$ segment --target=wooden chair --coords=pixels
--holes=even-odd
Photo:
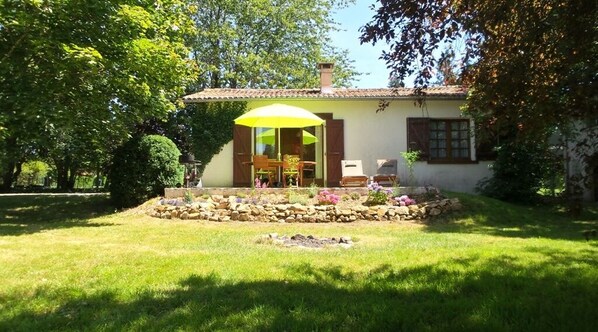
[[[362,160],[342,160],[341,163],[342,179],[341,177],[340,185],[343,187],[351,186],[366,187],[368,180],[368,176],[363,174]]]
[[[283,187],[289,186],[293,186],[293,181],[296,187],[302,186],[302,173],[300,159],[298,155],[284,155],[283,160],[283,167],[282,171],[283,179]]]
[[[377,159],[377,174],[373,176],[373,181],[381,185],[385,185],[392,186],[399,184],[397,173],[397,159]]]
[[[253,155],[253,160],[254,171],[255,177],[259,176],[261,182],[264,177],[268,177],[268,186],[270,186],[274,183],[272,181],[277,171],[277,167],[269,165],[268,159],[268,155]]]

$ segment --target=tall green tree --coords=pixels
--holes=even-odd
[[[439,48],[459,42],[465,44],[462,56],[464,84],[469,85],[469,94],[464,110],[475,118],[478,128],[476,139],[503,137],[524,141],[532,138],[543,143],[555,129],[579,138],[578,133],[568,133],[575,128],[584,128],[586,140],[579,140],[579,150],[598,145],[597,127],[577,126],[598,113],[598,2],[583,0],[433,0],[415,1],[379,0],[374,18],[362,28],[361,43],[386,42],[390,48],[381,55],[399,80],[414,74],[416,87],[423,88],[429,84],[438,61]]]
[[[324,60],[336,62],[335,84],[339,86],[349,86],[357,74],[348,59],[346,50],[335,50],[329,33],[338,27],[331,17],[333,11],[346,5],[349,1],[311,0],[190,0],[194,5],[195,10],[192,17],[197,27],[197,33],[191,40],[192,53],[200,72],[196,88],[306,88],[318,86],[317,63]]]
[[[85,144],[94,139],[124,139],[135,124],[149,117],[163,117],[175,108],[175,101],[183,92],[192,75],[193,64],[187,59],[189,53],[183,38],[194,25],[190,24],[188,9],[182,0],[110,0],[106,1],[84,0],[5,0],[0,3],[0,104],[2,108],[0,115],[0,145],[5,157],[1,159],[5,190],[11,185],[17,165],[26,159],[25,151],[63,151],[54,155],[64,155],[63,161],[56,161],[55,166],[77,172],[72,166],[82,163],[75,160],[89,154],[80,153],[72,154],[67,151],[79,151],[63,146],[72,143],[82,147],[110,148],[118,143],[105,140],[100,144]]]

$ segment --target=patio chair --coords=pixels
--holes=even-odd
[[[380,185],[384,185],[393,186],[399,184],[397,173],[397,159],[377,159],[377,173],[373,176],[373,181],[378,183]]]
[[[368,176],[363,174],[362,160],[342,160],[341,163],[342,177],[340,183],[341,187],[355,186],[362,187],[366,187],[368,180]]]
[[[283,160],[283,167],[282,171],[283,177],[283,187],[289,186],[293,186],[300,187],[302,180],[302,173],[300,159],[298,155],[284,155]]]
[[[263,180],[266,176],[268,180],[268,186],[272,185],[273,181],[272,181],[277,171],[277,167],[269,165],[268,159],[268,155],[253,155],[253,161],[254,171],[255,177],[259,177],[260,182],[264,182]]]

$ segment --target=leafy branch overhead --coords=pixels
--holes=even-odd
[[[573,119],[583,119],[597,113],[598,92],[598,44],[595,37],[598,33],[598,5],[597,1],[573,0],[549,0],[545,1],[519,0],[496,1],[492,0],[435,0],[415,1],[381,0],[377,3],[376,13],[372,20],[361,28],[361,43],[387,43],[389,48],[381,56],[392,71],[391,75],[401,81],[413,74],[416,87],[426,87],[434,77],[442,49],[452,45],[463,45],[461,54],[456,54],[461,60],[461,74],[464,83],[470,87],[470,94],[465,109],[479,121],[479,135],[499,135],[512,130],[518,135],[534,135],[547,132],[556,127],[565,128]]]

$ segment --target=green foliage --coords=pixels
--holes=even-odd
[[[335,9],[343,7],[349,1],[312,0],[308,1],[296,0],[281,1],[269,0],[215,1],[211,2],[192,0],[192,18],[197,28],[197,33],[191,39],[193,58],[200,72],[194,91],[203,88],[309,88],[319,85],[316,64],[324,60],[336,62],[334,79],[337,86],[349,86],[353,78],[357,75],[347,57],[347,51],[333,49],[329,33],[337,28],[331,17]]]
[[[414,169],[415,163],[419,160],[421,152],[418,150],[410,150],[412,151],[400,152],[401,155],[404,159],[408,168],[409,174],[409,185],[413,186],[415,184],[414,175]]]
[[[116,150],[110,173],[110,191],[113,202],[118,208],[135,206],[155,196],[163,195],[165,187],[173,187],[183,182],[183,173],[182,166],[178,163],[179,151],[174,143],[166,137],[153,135],[134,137]]]
[[[549,150],[546,144],[541,144],[534,142],[512,142],[514,143],[504,144],[497,148],[497,158],[492,167],[493,176],[479,182],[477,190],[484,195],[507,201],[518,202],[532,202],[538,199],[538,193],[545,183],[551,179],[557,174],[563,174],[563,161],[553,152]]]
[[[312,182],[308,188],[307,190],[308,192],[308,196],[311,198],[316,197],[318,194],[319,193],[319,189],[318,185],[314,182]]]
[[[384,205],[388,203],[389,198],[391,198],[392,193],[392,189],[385,188],[378,184],[374,182],[368,186],[368,195],[365,203],[363,204],[370,205]]]
[[[203,103],[191,104],[170,114],[167,120],[163,121],[155,119],[147,121],[139,127],[139,132],[146,134],[156,134],[166,136],[173,140],[182,153],[192,153],[197,161],[202,163],[197,167],[200,174],[214,156],[220,152],[224,146],[232,140],[234,124],[234,119],[246,112],[246,102],[214,102],[212,103]]]
[[[361,199],[361,195],[357,192],[351,192],[350,194],[350,198],[353,200],[358,201]]]
[[[293,190],[289,190],[288,193],[288,200],[289,204],[296,204],[296,203],[304,205],[308,205],[308,204],[310,200],[309,196],[305,194],[298,191]]]
[[[190,190],[186,190],[184,194],[183,200],[186,204],[190,204],[193,203],[194,199],[194,195],[193,194]]]
[[[187,60],[189,52],[183,44],[183,37],[193,28],[183,1],[175,0],[161,1],[158,6],[152,1],[97,1],[93,0],[25,1],[0,1],[0,104],[4,108],[0,115],[0,153],[7,183],[13,181],[8,174],[17,168],[17,164],[30,159],[48,157],[55,165],[60,186],[72,187],[76,175],[80,169],[100,169],[107,160],[114,146],[120,145],[137,123],[152,117],[162,117],[175,108],[175,101],[183,92],[193,73],[193,65]]]
[[[22,169],[20,174],[17,180],[17,185],[26,187],[34,185],[44,185],[44,178],[47,174],[49,172],[50,168],[48,164],[42,161],[32,161],[26,162],[22,165]]]

